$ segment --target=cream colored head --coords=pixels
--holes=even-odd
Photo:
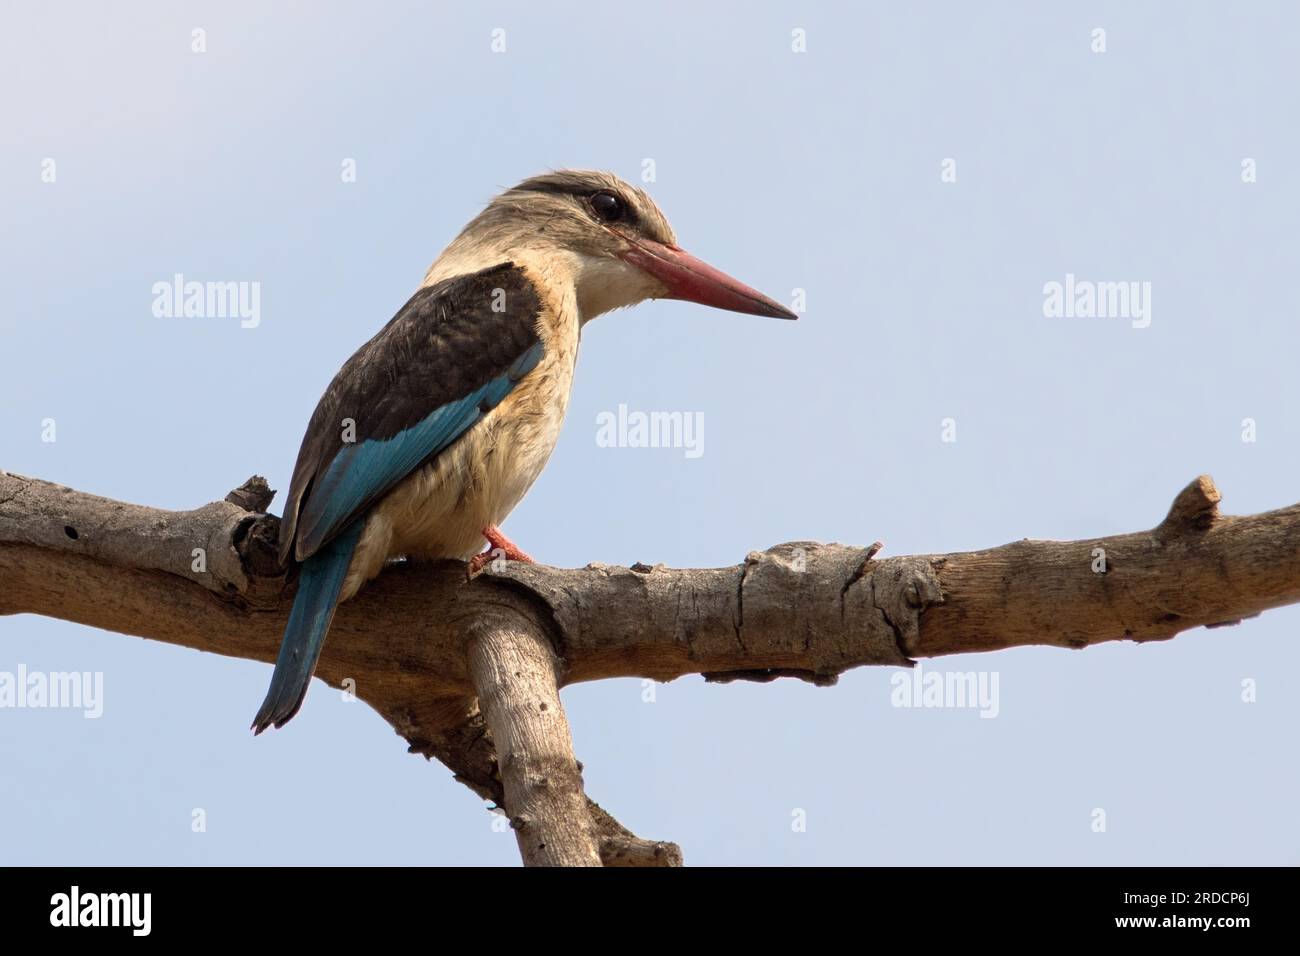
[[[727,309],[793,318],[789,310],[722,274],[679,249],[672,228],[654,201],[643,191],[604,171],[561,170],[530,178],[497,196],[452,242],[426,274],[425,285],[509,260],[543,264],[548,274],[564,276],[573,283],[582,320],[651,298],[681,298]]]

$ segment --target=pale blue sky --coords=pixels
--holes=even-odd
[[[0,280],[0,466],[112,497],[182,509],[219,497],[256,471],[284,493],[305,421],[338,365],[404,302],[442,246],[496,189],[550,166],[604,167],[633,179],[654,159],[653,191],[687,248],[782,301],[806,288],[807,315],[789,324],[661,301],[589,325],[565,431],[549,467],[505,529],[541,561],[721,565],[782,540],[886,541],[889,554],[982,548],[1022,537],[1091,537],[1153,526],[1192,476],[1212,473],[1231,513],[1269,509],[1300,499],[1297,353],[1300,76],[1294,47],[1300,13],[1293,4],[635,4],[357,4],[142,3],[118,10],[86,2],[8,9],[0,36]],[[670,683],[648,704],[636,679],[568,688],[564,694],[591,795],[641,835],[679,840],[692,864],[958,863],[1297,863],[1297,610],[1284,608],[1242,625],[1144,646],[1112,644],[1077,653],[1041,648],[926,662],[927,669],[996,671],[1000,714],[892,708],[889,669],[852,671],[834,688]],[[103,671],[105,713],[0,709],[0,863],[518,863],[514,841],[442,767],[413,757],[379,716],[318,683],[287,729],[255,739],[247,732],[271,668],[24,615],[0,620],[0,669]],[[151,286],[179,272],[196,279],[260,281],[262,320],[154,318]],[[1044,318],[1042,287],[1066,277],[1152,283],[1152,320]],[[703,413],[705,452],[597,447],[596,416],[619,407]],[[206,29],[207,53],[191,53],[192,28]],[[957,183],[939,181],[944,158],[956,158]],[[207,833],[191,833],[192,809],[207,811]],[[1258,680],[1258,702],[1241,703],[1245,678]],[[807,53],[791,52],[792,29],[806,29]],[[1242,159],[1257,161],[1258,182],[1241,182]],[[1107,833],[1092,833],[1093,808],[1107,811]],[[357,159],[357,182],[339,180],[346,157]],[[57,420],[57,442],[40,441],[44,418]],[[42,159],[56,160],[57,182],[41,182]],[[505,29],[506,53],[490,51],[492,29]],[[1095,27],[1106,29],[1106,53],[1090,51]],[[1257,420],[1258,441],[1240,440],[1246,417]],[[939,440],[950,416],[959,440]]]

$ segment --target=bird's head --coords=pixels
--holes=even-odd
[[[468,225],[432,267],[425,283],[493,264],[503,258],[524,258],[543,263],[554,262],[567,271],[574,284],[582,320],[651,298],[674,298],[741,313],[796,319],[794,312],[682,250],[665,216],[645,192],[604,171],[564,170],[533,177],[500,194]]]

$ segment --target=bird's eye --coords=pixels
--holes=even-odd
[[[602,220],[606,222],[616,222],[623,218],[625,211],[624,202],[616,195],[609,192],[598,192],[591,197],[590,201],[595,214]]]

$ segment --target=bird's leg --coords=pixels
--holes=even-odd
[[[472,578],[479,573],[492,561],[499,557],[505,560],[527,563],[535,563],[533,558],[523,551],[508,538],[494,525],[489,525],[480,532],[488,542],[488,549],[471,559],[467,568],[467,576]]]

